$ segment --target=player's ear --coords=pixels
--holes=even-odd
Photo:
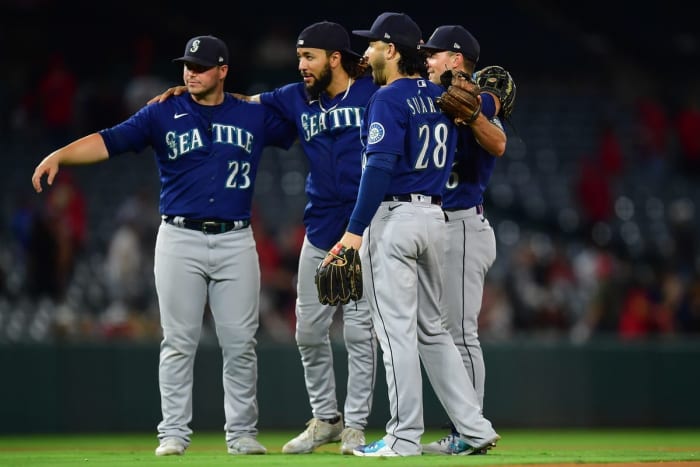
[[[453,53],[451,57],[452,65],[453,69],[459,69],[463,62],[463,56],[461,53],[457,52],[458,53]]]

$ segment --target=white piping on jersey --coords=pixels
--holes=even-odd
[[[330,111],[337,107],[347,96],[349,92],[353,80],[350,76],[348,83],[348,85],[342,97],[339,102],[338,102],[327,110],[323,107],[322,102],[322,95],[319,95],[318,102],[318,104],[321,110],[325,113]]]

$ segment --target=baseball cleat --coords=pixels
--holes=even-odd
[[[365,437],[363,431],[361,430],[349,427],[346,427],[343,431],[341,437],[341,454],[348,455],[352,455],[354,449],[360,446],[365,444]]]
[[[439,440],[426,444],[422,444],[422,450],[424,454],[430,454],[451,455],[450,445],[455,441],[455,438],[459,438],[459,433],[452,432]]]
[[[254,438],[250,437],[243,437],[233,441],[228,447],[228,453],[234,455],[245,455],[266,454],[268,450]]]
[[[500,435],[496,435],[493,438],[478,446],[472,446],[461,437],[462,436],[455,438],[449,447],[452,455],[473,455],[486,454],[488,450],[496,446],[496,442],[500,439]]]
[[[386,445],[384,438],[366,445],[359,446],[352,451],[355,456],[372,457],[397,457],[401,455]]]
[[[422,445],[423,453],[429,455],[433,454],[444,455],[483,455],[487,454],[489,449],[495,447],[497,440],[501,438],[498,435],[481,446],[473,447],[456,432],[453,432],[439,440],[431,443]]]
[[[303,454],[310,453],[317,447],[327,443],[339,441],[343,430],[343,418],[339,415],[337,423],[331,423],[315,418],[313,418],[307,422],[307,429],[296,437],[285,444],[281,451],[286,454]]]
[[[155,456],[184,455],[186,448],[185,443],[181,440],[177,438],[167,438],[162,440],[159,446],[155,450]]]

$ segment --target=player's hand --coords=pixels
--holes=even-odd
[[[322,265],[324,266],[328,264],[333,260],[334,256],[333,254],[335,249],[338,249],[338,251],[343,247],[347,248],[345,249],[353,248],[358,251],[359,251],[362,241],[362,236],[357,235],[346,231],[342,238],[326,256],[323,261]]]
[[[56,157],[49,155],[43,159],[41,163],[36,167],[32,177],[32,185],[37,193],[41,193],[43,190],[41,183],[42,176],[47,175],[47,184],[51,186],[59,170],[59,162]]]
[[[187,91],[187,87],[183,85],[179,86],[169,87],[165,92],[154,97],[147,102],[147,104],[158,103],[164,102],[166,100],[171,96],[177,96]]]
[[[232,93],[228,93],[239,100],[247,101],[247,102],[251,101],[251,97],[250,96],[239,93],[230,92]]]

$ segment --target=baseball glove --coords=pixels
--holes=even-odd
[[[487,91],[498,97],[501,103],[501,108],[498,115],[506,119],[509,118],[513,110],[516,93],[516,86],[509,72],[499,66],[488,66],[476,72],[475,79],[482,92]]]
[[[346,304],[360,299],[363,293],[362,270],[359,253],[355,248],[347,248],[338,243],[328,254],[334,258],[324,266],[322,261],[317,268],[315,278],[319,301],[325,305],[331,305]]]
[[[481,110],[481,100],[479,96],[480,89],[477,83],[465,72],[448,70],[441,75],[441,82],[447,90],[436,100],[437,104],[443,112],[447,115],[458,125],[468,125],[474,122],[478,116]]]

